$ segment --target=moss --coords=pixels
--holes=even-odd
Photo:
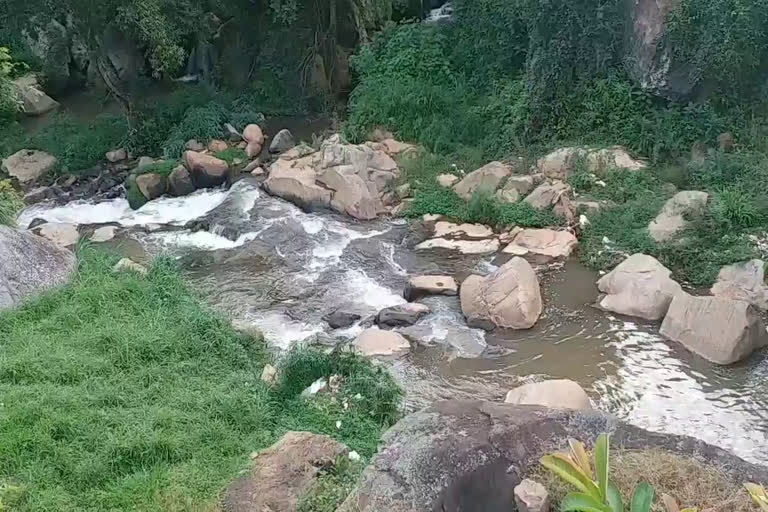
[[[244,150],[237,147],[231,147],[223,151],[220,151],[215,154],[216,157],[227,162],[231,167],[236,159],[244,162],[248,160],[248,157]]]

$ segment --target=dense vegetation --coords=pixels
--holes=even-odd
[[[381,431],[397,418],[401,392],[387,373],[352,355],[330,355],[309,351],[291,352],[280,361],[281,384],[271,389],[259,379],[263,366],[271,359],[263,340],[237,333],[227,321],[205,309],[189,291],[169,261],[157,260],[147,278],[135,273],[112,273],[113,258],[85,249],[81,253],[78,273],[71,285],[29,303],[15,311],[0,313],[0,394],[4,397],[0,419],[0,502],[17,510],[208,510],[215,504],[219,492],[247,463],[249,453],[270,445],[286,430],[309,430],[338,438],[367,458],[375,452]],[[317,378],[334,374],[343,376],[342,393],[333,400],[322,395],[306,400],[298,394]]]

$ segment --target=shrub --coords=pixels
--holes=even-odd
[[[16,216],[23,206],[23,202],[20,196],[11,183],[10,180],[0,180],[0,225],[11,226],[15,226],[16,220]]]
[[[184,150],[185,143],[192,138],[203,141],[223,137],[223,126],[228,120],[228,113],[222,105],[216,102],[210,102],[203,106],[193,107],[187,110],[180,122],[174,127],[163,143],[162,149],[164,158],[180,158]]]
[[[19,111],[20,107],[16,94],[15,88],[10,78],[15,66],[11,58],[10,52],[7,47],[0,46],[0,126],[9,122],[15,118]]]
[[[237,147],[230,147],[230,148],[216,153],[215,156],[220,159],[226,161],[231,167],[236,159],[242,162],[248,160],[247,154],[244,150]]]

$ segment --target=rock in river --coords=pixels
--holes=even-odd
[[[565,379],[558,379],[526,384],[509,391],[506,396],[505,403],[521,405],[535,405],[552,408],[587,410],[593,409],[587,394],[579,384],[571,380]]]
[[[361,354],[368,357],[387,356],[398,356],[410,351],[410,342],[397,332],[382,330],[374,327],[364,331],[354,340],[353,345],[354,349]]]
[[[185,151],[183,157],[183,163],[192,176],[193,182],[197,188],[215,187],[221,185],[227,181],[229,169],[227,162],[211,155],[200,153],[193,151]]]
[[[345,328],[350,326],[362,318],[359,314],[351,313],[340,310],[337,310],[324,316],[323,319],[333,329]]]
[[[62,248],[67,248],[72,249],[76,245],[79,238],[79,234],[77,225],[68,223],[44,223],[31,230],[36,234]]]
[[[768,332],[757,310],[747,302],[719,297],[695,297],[683,292],[674,297],[659,332],[667,338],[679,342],[693,352],[712,362],[723,365],[731,364],[746,358],[754,351],[768,344]]]
[[[591,446],[600,433],[611,433],[613,445],[632,450],[655,448],[694,458],[701,464],[717,467],[736,483],[747,481],[768,481],[768,469],[748,463],[721,449],[687,437],[652,432],[627,424],[601,412],[543,408],[476,401],[441,401],[422,411],[408,415],[385,434],[380,450],[363,474],[357,487],[337,512],[461,512],[465,511],[508,512],[516,510],[513,491],[523,476],[539,465],[539,457],[553,452],[567,450],[569,438],[579,439]]]
[[[564,260],[568,258],[578,243],[576,237],[568,231],[547,229],[524,229],[517,232],[508,246],[502,252],[523,257],[535,264],[546,264],[556,260]]]
[[[405,303],[407,304],[398,305],[386,308],[380,311],[377,316],[376,321],[379,326],[386,327],[394,327],[409,326],[414,324],[419,321],[422,317],[430,313],[430,308],[424,304],[416,303]]]
[[[458,294],[458,286],[454,278],[449,276],[424,275],[411,277],[405,289],[404,294],[405,299],[409,301],[413,301],[428,295],[443,295],[454,296]]]
[[[224,494],[222,506],[224,512],[295,512],[302,497],[311,490],[322,470],[333,467],[339,457],[349,453],[349,448],[329,437],[308,432],[288,432],[272,446],[260,452],[253,457],[252,467],[248,473],[231,484]]]
[[[23,300],[50,288],[65,284],[76,268],[76,260],[72,252],[63,249],[48,241],[29,232],[22,232],[0,225],[0,295],[0,310],[13,307]]]
[[[475,275],[469,276],[462,284],[460,292],[461,307],[469,326],[487,329],[498,327],[516,329],[528,329],[536,323],[542,311],[542,302],[538,280],[532,266],[523,258],[515,257],[486,277]]]
[[[599,300],[599,306],[606,310],[625,315],[639,317],[648,320],[660,320],[665,316],[674,296],[682,291],[680,285],[670,278],[671,272],[653,257],[638,253],[626,259],[609,273],[602,277],[597,283],[598,289],[606,295]]]

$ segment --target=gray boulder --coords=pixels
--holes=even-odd
[[[664,336],[683,345],[689,350],[712,362],[723,365],[731,364],[746,358],[754,351],[768,345],[768,332],[757,310],[749,302],[718,297],[696,297],[682,292],[674,297],[659,332]]]
[[[14,80],[14,84],[18,96],[22,103],[22,108],[25,115],[30,116],[39,116],[47,113],[59,107],[59,103],[53,99],[41,90],[34,75],[27,75]]]
[[[711,289],[711,293],[716,296],[745,301],[762,310],[768,310],[768,287],[765,281],[765,263],[757,258],[749,261],[725,266],[720,270],[717,281]]]
[[[590,400],[584,389],[576,382],[566,379],[558,379],[526,384],[513,389],[508,392],[505,399],[505,403],[521,405],[533,405],[554,408],[588,410],[593,409]]]
[[[676,194],[666,202],[662,210],[656,218],[650,223],[648,228],[651,236],[656,242],[664,242],[670,240],[688,225],[687,216],[700,213],[706,206],[709,196],[707,193],[698,191],[683,191]]]
[[[71,249],[76,245],[79,239],[79,233],[77,225],[69,223],[51,223],[45,222],[31,229],[32,232],[53,243],[59,247]]]
[[[597,283],[598,289],[606,295],[599,299],[599,306],[603,309],[624,315],[639,317],[648,320],[661,320],[665,316],[674,296],[682,292],[680,285],[670,278],[671,272],[653,257],[638,253],[626,259],[609,273],[602,277]]]
[[[545,487],[539,483],[529,479],[525,479],[520,484],[515,487],[514,491],[515,503],[517,507],[517,512],[550,512],[550,500],[549,495]]]
[[[172,171],[168,178],[168,185],[170,193],[175,196],[184,196],[190,194],[196,190],[192,177],[188,170],[181,164]]]
[[[282,129],[275,135],[270,143],[269,148],[269,153],[281,153],[294,147],[296,144],[292,134],[288,129]]]
[[[333,329],[345,328],[350,326],[362,318],[359,314],[357,314],[338,310],[324,316],[323,319]]]
[[[138,188],[147,200],[152,200],[160,197],[166,192],[167,186],[167,182],[165,178],[155,173],[145,173],[136,177],[136,184]]]
[[[25,299],[36,295],[48,289],[65,284],[76,268],[76,260],[72,252],[61,248],[50,242],[29,232],[22,232],[0,225],[0,295],[0,310],[14,307]]]
[[[220,186],[228,180],[229,176],[229,166],[227,162],[211,155],[188,150],[183,153],[183,163],[190,173],[196,188],[203,188]]]
[[[452,276],[426,275],[411,277],[408,282],[404,291],[404,296],[407,301],[414,301],[424,296],[433,295],[443,295],[454,296],[458,294],[458,285]]]
[[[542,183],[523,200],[534,208],[539,209],[547,209],[555,205],[562,200],[560,198],[564,196],[569,197],[572,193],[572,188],[567,184],[560,181],[555,181],[551,183]]]
[[[357,487],[337,512],[419,512],[430,511],[453,512],[509,512],[515,510],[514,489],[531,469],[539,466],[539,457],[553,452],[567,450],[569,438],[579,439],[590,445],[604,432],[612,434],[612,444],[627,449],[661,449],[697,459],[700,464],[716,466],[737,483],[748,481],[768,481],[768,469],[748,463],[721,449],[688,437],[650,432],[617,420],[603,413],[592,411],[562,410],[475,401],[441,401],[422,411],[408,415],[385,434],[380,451],[364,472]]]
[[[382,327],[393,327],[410,326],[418,322],[421,318],[430,313],[430,307],[419,303],[408,303],[400,305],[389,307],[382,310],[377,314],[376,323]]]
[[[23,149],[2,160],[2,171],[17,179],[22,186],[27,186],[32,184],[37,180],[55,168],[57,161],[55,157],[43,151]]]
[[[493,194],[507,177],[512,173],[512,168],[500,162],[490,162],[490,163],[470,173],[454,186],[454,192],[465,200],[470,200],[473,194],[483,192],[489,194]]]

